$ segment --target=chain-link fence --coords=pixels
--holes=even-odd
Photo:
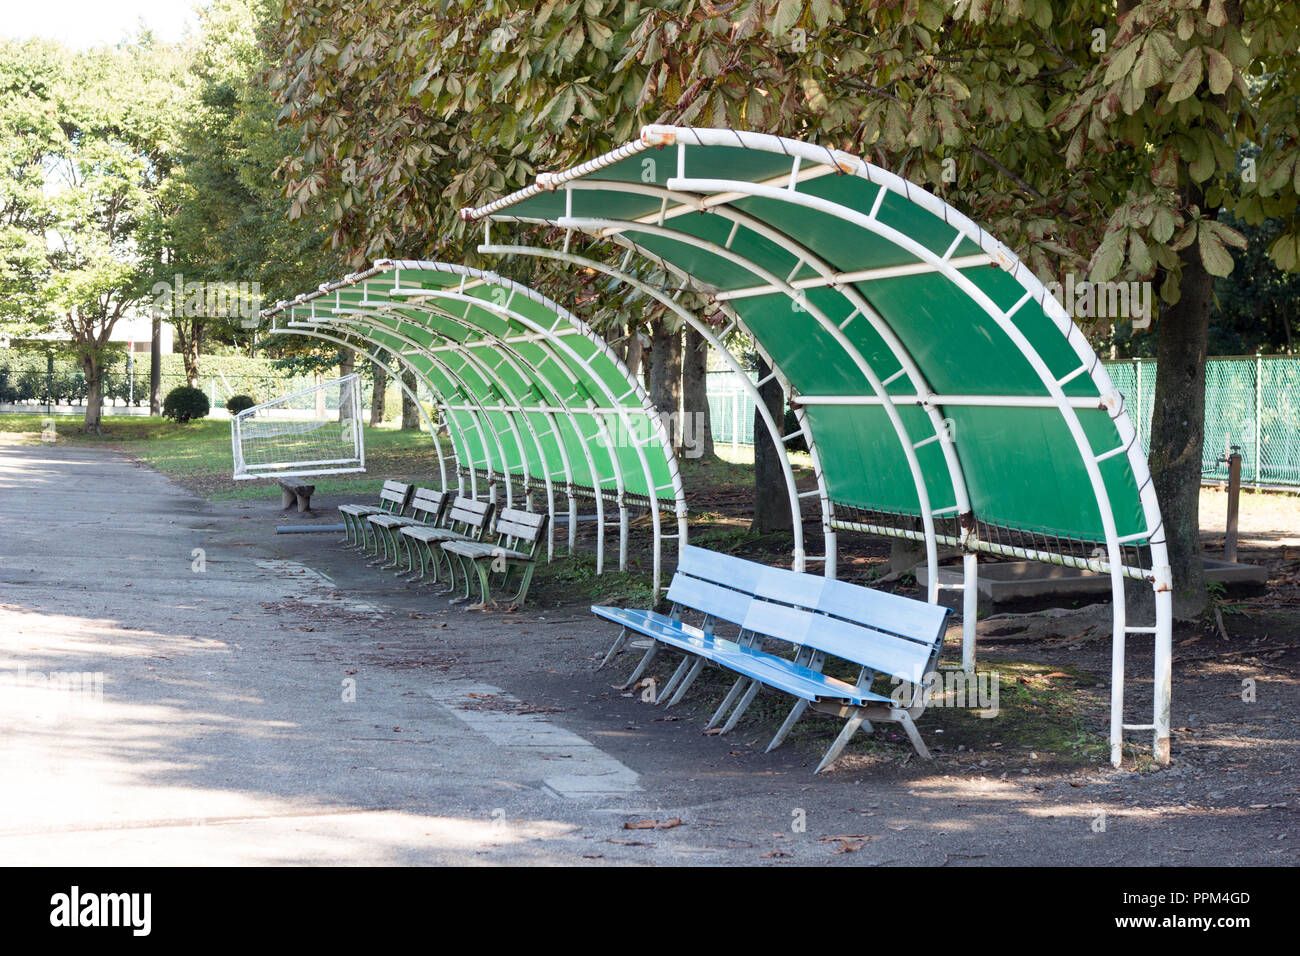
[[[724,369],[709,372],[706,385],[712,433],[715,444],[749,445],[753,443],[754,402],[739,382],[737,373]]]
[[[1300,489],[1300,357],[1244,357],[1209,359],[1206,371],[1206,404],[1203,473],[1208,480],[1227,480],[1227,465],[1223,458],[1235,445],[1243,457],[1242,476],[1245,483]],[[718,443],[752,444],[754,404],[730,370],[710,371],[707,386],[714,439]],[[1112,380],[1124,396],[1144,451],[1148,453],[1156,374],[1155,361],[1136,359],[1105,364]]]
[[[1242,456],[1242,480],[1249,484],[1300,488],[1300,357],[1242,357],[1209,359],[1206,370],[1206,405],[1202,471],[1206,479],[1227,480],[1226,455],[1235,448]],[[1156,362],[1137,360],[1106,364],[1113,382],[1124,395],[1144,450],[1148,452],[1155,385]]]

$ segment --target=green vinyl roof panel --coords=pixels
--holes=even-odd
[[[807,420],[831,505],[912,516],[960,515],[963,528],[987,525],[1112,546],[1164,542],[1150,475],[1121,399],[1078,327],[1014,253],[934,194],[849,154],[794,140],[744,131],[649,126],[638,139],[575,167],[541,175],[533,186],[461,213],[467,221],[517,222],[582,231],[633,250],[679,276],[737,322],[778,371]]]

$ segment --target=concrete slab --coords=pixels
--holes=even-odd
[[[980,604],[982,608],[1016,601],[1054,596],[1074,598],[1099,595],[1107,598],[1111,591],[1110,575],[1034,561],[981,563],[979,569]],[[1261,587],[1267,583],[1267,568],[1235,563],[1207,557],[1204,561],[1207,579],[1230,586]],[[951,588],[962,585],[962,572],[959,566],[940,566],[939,580],[942,587]],[[960,591],[946,590],[941,595],[955,607],[960,607]],[[928,569],[920,566],[917,570],[918,583],[923,587],[929,583]]]

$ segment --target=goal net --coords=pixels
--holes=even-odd
[[[352,374],[303,389],[239,412],[231,421],[235,480],[364,472],[364,443],[359,375]]]

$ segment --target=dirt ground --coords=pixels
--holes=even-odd
[[[189,575],[190,537],[238,588],[255,590],[248,610],[196,608],[158,580],[156,607],[132,604],[109,622],[73,590],[37,589],[23,549],[52,546],[37,534],[3,560],[7,614],[42,617],[41,602],[94,628],[119,627],[145,657],[128,675],[147,701],[158,667],[184,670],[184,686],[206,688],[212,701],[259,717],[276,700],[298,736],[281,741],[254,728],[247,739],[288,774],[278,786],[315,805],[322,798],[369,813],[414,812],[481,828],[499,812],[561,837],[531,836],[522,823],[513,844],[476,836],[462,848],[427,850],[396,836],[376,860],[611,863],[687,862],[768,865],[1294,865],[1300,861],[1300,599],[1295,498],[1243,502],[1242,559],[1266,564],[1271,578],[1264,592],[1216,595],[1217,617],[1178,625],[1174,639],[1172,764],[1153,766],[1146,735],[1131,734],[1123,768],[1112,769],[1105,753],[1111,646],[1089,626],[1108,609],[1072,609],[1027,639],[1003,617],[981,622],[980,672],[997,681],[996,707],[932,706],[917,725],[935,759],[923,762],[891,726],[858,735],[827,774],[811,773],[839,727],[831,717],[806,716],[780,749],[764,752],[790,701],[761,693],[740,725],[725,737],[702,732],[729,681],[709,669],[671,711],[621,685],[635,662],[628,653],[597,669],[617,630],[589,613],[591,602],[646,605],[648,531],[636,523],[631,573],[594,575],[592,522],[579,524],[579,554],[541,567],[527,607],[468,613],[425,584],[406,583],[341,548],[333,534],[276,535],[277,524],[334,522],[341,498],[318,494],[312,517],[279,511],[278,501],[205,501],[173,485],[175,495],[154,498],[159,520],[188,522],[179,576]],[[592,809],[548,799],[512,753],[456,723],[457,718],[536,716],[637,777],[637,792],[624,802]],[[709,503],[693,524],[693,541],[765,561],[789,551],[789,536],[747,534],[748,489],[740,478],[703,471],[695,475],[694,500]],[[344,674],[385,686],[387,712],[350,747],[384,751],[385,757],[339,753],[339,732],[310,697]],[[226,738],[209,734],[176,745],[176,759],[212,766],[200,779],[206,800],[270,791],[265,772],[225,757]],[[1127,653],[1129,721],[1150,720],[1152,654],[1135,640]],[[844,536],[846,577],[864,581],[884,569],[887,544]],[[94,562],[94,539],[57,538],[69,560]],[[267,816],[251,823],[292,849],[302,842]],[[184,845],[162,831],[143,851],[151,861]],[[297,770],[299,737],[320,748],[322,757]],[[660,687],[677,662],[663,655],[649,674]],[[34,853],[44,852],[24,829],[4,837]],[[229,685],[203,654],[238,665]],[[307,601],[301,575],[317,575],[324,585]],[[952,628],[943,664],[956,661],[958,629]],[[126,555],[143,569],[153,559],[149,547]],[[1207,546],[1216,549],[1213,507],[1205,523]],[[453,705],[429,703],[433,691],[457,694]],[[886,585],[916,595],[915,584],[904,578]],[[70,833],[59,839],[80,849],[85,838]],[[108,453],[98,452],[93,467],[111,468]],[[119,602],[111,579],[95,585]],[[387,747],[399,742],[433,744],[429,748]],[[230,748],[243,739],[232,721]],[[491,684],[488,691],[445,690]],[[332,843],[314,860],[331,860]],[[93,655],[79,669],[99,668]]]
[[[1151,864],[1295,864],[1300,856],[1300,678],[1300,498],[1249,494],[1243,502],[1240,559],[1269,567],[1268,589],[1216,595],[1217,617],[1175,627],[1172,764],[1161,769],[1151,762],[1149,736],[1128,734],[1124,768],[1110,768],[1106,747],[1111,657],[1108,604],[1072,609],[1031,640],[1020,637],[1003,616],[981,622],[980,671],[998,677],[1000,696],[998,716],[984,719],[974,708],[933,707],[920,723],[935,758],[932,764],[917,759],[901,735],[886,726],[856,738],[828,774],[804,779],[798,790],[845,795],[867,779],[921,819],[935,808],[978,816],[989,800],[1034,799],[1031,814],[1105,832],[1106,823],[1144,827],[1148,837],[1117,853],[1085,841],[1066,853],[1062,844],[1049,852],[1057,862]],[[509,668],[526,670],[527,706],[619,722],[651,747],[704,749],[749,782],[776,774],[788,789],[792,757],[804,774],[811,771],[836,730],[832,720],[806,717],[780,751],[763,754],[767,741],[785,715],[789,702],[761,695],[730,739],[701,735],[701,728],[730,684],[722,675],[705,671],[684,701],[669,713],[616,686],[634,662],[624,654],[608,672],[594,669],[615,631],[593,620],[586,606],[592,600],[618,604],[618,575],[592,576],[589,563],[560,561],[540,572],[530,609],[487,613],[513,621],[530,642]],[[707,482],[693,491],[710,506],[692,541],[762,560],[789,549],[789,535],[748,536],[747,487]],[[1127,721],[1150,721],[1152,656],[1148,647],[1132,640],[1128,652]],[[889,545],[865,537],[843,536],[845,577],[864,581],[883,572]],[[1220,493],[1207,488],[1204,526],[1208,552],[1222,548]],[[942,856],[936,862],[1032,862],[1000,852]],[[676,662],[660,660],[649,675],[661,686]],[[959,658],[959,626],[948,635],[947,664]],[[594,548],[592,527],[581,526],[579,548]],[[907,579],[888,585],[901,593],[922,596]],[[648,565],[644,549],[633,547],[634,564]],[[869,807],[850,812],[869,818],[877,813]],[[321,500],[323,513],[337,503]]]

